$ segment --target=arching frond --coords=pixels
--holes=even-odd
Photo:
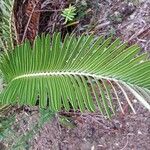
[[[38,101],[40,106],[44,108],[48,106],[53,110],[58,111],[62,109],[68,110],[71,108],[82,111],[86,110],[93,111],[98,107],[102,114],[110,117],[112,113],[115,113],[114,102],[114,98],[118,102],[121,111],[124,112],[123,106],[119,97],[118,89],[121,91],[134,113],[136,111],[132,105],[132,100],[129,96],[129,91],[147,108],[150,110],[150,62],[148,59],[147,54],[138,55],[140,49],[136,44],[130,47],[126,47],[126,44],[117,39],[113,42],[111,42],[111,38],[104,40],[102,36],[95,40],[93,35],[88,36],[82,35],[77,38],[73,35],[67,35],[62,43],[60,34],[58,33],[51,38],[49,35],[40,37],[37,37],[32,48],[31,47],[29,42],[26,42],[22,45],[17,47],[6,55],[2,56],[0,68],[7,84],[6,88],[1,94],[1,101],[6,104],[15,103],[33,105]]]

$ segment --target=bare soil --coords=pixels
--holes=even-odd
[[[124,116],[120,117],[119,116],[112,119],[112,121],[104,119],[101,115],[93,115],[87,114],[79,116],[75,121],[77,126],[73,128],[68,128],[68,126],[63,126],[58,123],[57,119],[54,119],[52,122],[46,123],[40,132],[35,138],[32,144],[33,144],[31,149],[40,150],[149,150],[150,146],[150,113],[142,107],[137,107],[137,115],[130,113]]]
[[[118,114],[118,116],[113,118],[111,121],[104,118],[99,114],[83,114],[75,117],[74,121],[77,125],[73,128],[69,128],[65,126],[60,125],[56,117],[53,121],[46,124],[35,138],[33,141],[31,149],[40,150],[150,150],[150,112],[141,106],[137,104],[136,100],[134,100],[137,113],[136,115],[131,112],[128,113],[124,116]],[[94,33],[98,35],[112,35],[116,37],[120,37],[123,41],[127,41],[131,44],[138,43],[142,47],[143,51],[150,51],[150,1],[148,0],[131,1],[111,0],[104,1],[102,0],[96,0],[90,3],[91,9],[90,7],[89,17],[85,18],[86,21],[83,19],[77,26],[75,30],[77,32],[89,32]],[[88,29],[86,23],[88,24]]]

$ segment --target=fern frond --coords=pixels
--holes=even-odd
[[[2,56],[0,68],[5,78],[5,82],[8,84],[5,89],[1,94],[1,101],[5,104],[12,104],[17,103],[22,104],[35,105],[38,99],[40,107],[44,108],[49,105],[51,110],[58,111],[62,109],[68,110],[72,108],[76,110],[80,109],[82,112],[86,109],[93,112],[98,107],[101,113],[110,117],[112,113],[115,113],[113,93],[115,93],[115,96],[122,112],[124,112],[122,104],[119,95],[118,88],[122,93],[130,106],[134,113],[135,112],[132,101],[129,96],[129,91],[148,109],[150,110],[150,62],[146,53],[138,56],[140,49],[137,45],[135,45],[128,47],[118,39],[111,43],[111,38],[104,40],[103,36],[96,39],[92,35],[88,36],[82,35],[78,39],[73,35],[67,35],[62,43],[60,34],[55,33],[52,38],[48,34],[47,36],[37,37],[32,48],[31,49],[30,44],[27,40],[23,45],[17,47],[6,55]]]
[[[17,41],[17,34],[16,32],[13,14],[14,0],[2,0],[0,3],[0,13],[1,17],[0,22],[0,46],[3,50],[7,51],[14,48],[14,41]]]

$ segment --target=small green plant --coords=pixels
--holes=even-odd
[[[109,16],[111,21],[113,21],[115,23],[121,23],[123,20],[123,15],[119,12],[116,11],[114,14],[112,14]]]
[[[12,125],[15,121],[15,116],[14,115],[10,117],[8,117],[0,116],[0,141],[4,139],[11,130],[11,127]]]
[[[64,24],[68,23],[69,21],[73,21],[76,15],[76,8],[73,6],[69,5],[69,7],[63,10],[61,15],[65,18],[65,20]]]
[[[75,17],[79,20],[81,20],[86,16],[86,12],[88,9],[88,4],[86,0],[80,0],[76,1],[76,5],[75,3],[76,7],[77,11],[76,10],[77,16]]]
[[[45,123],[49,122],[50,121],[55,117],[55,113],[48,109],[41,109],[43,108],[39,109],[39,115],[38,120],[30,125],[31,126],[29,130],[27,131],[26,132],[24,135],[17,137],[16,138],[15,142],[14,140],[14,145],[12,147],[13,150],[24,149],[29,149],[30,145],[29,144],[30,140],[32,140],[37,133],[41,130]],[[28,118],[28,117],[24,119],[26,120],[30,119]]]
[[[39,109],[39,117],[35,120],[32,122],[28,122],[31,116],[29,115],[24,115],[25,113],[18,119],[16,114],[6,117],[0,117],[0,141],[1,141],[6,144],[7,144],[7,149],[20,150],[29,149],[30,145],[29,143],[40,130],[44,125],[46,123],[50,121],[55,117],[55,113],[50,111],[49,109]],[[28,127],[29,128],[24,128],[18,132],[19,129],[22,128],[23,125],[27,125]],[[38,112],[36,115],[38,116]]]

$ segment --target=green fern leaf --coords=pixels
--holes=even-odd
[[[2,48],[5,52],[9,50],[14,48],[14,41],[17,42],[17,32],[15,27],[14,18],[13,10],[14,6],[14,0],[2,0],[0,3],[0,48]]]
[[[111,113],[115,113],[114,107],[116,103],[113,99],[117,99],[121,111],[124,112],[119,95],[118,88],[122,93],[130,106],[134,113],[135,111],[132,102],[128,95],[130,91],[146,108],[150,110],[150,62],[147,58],[147,54],[138,55],[140,48],[136,45],[127,48],[125,43],[123,43],[118,39],[111,43],[111,38],[104,40],[103,36],[96,39],[92,36],[81,35],[78,39],[75,35],[67,35],[62,43],[60,33],[55,33],[52,38],[49,35],[36,38],[33,47],[31,47],[28,41],[21,45],[16,47],[13,51],[9,52],[8,55],[4,54],[2,55],[0,69],[2,72],[7,86],[6,87],[1,94],[1,102],[4,104],[13,104],[17,103],[21,104],[34,105],[39,101],[39,106],[45,109],[48,105],[52,111],[60,111],[62,108],[68,111],[71,107],[75,110],[79,110],[82,112],[86,110],[94,112],[98,107],[102,114],[111,117]]]

